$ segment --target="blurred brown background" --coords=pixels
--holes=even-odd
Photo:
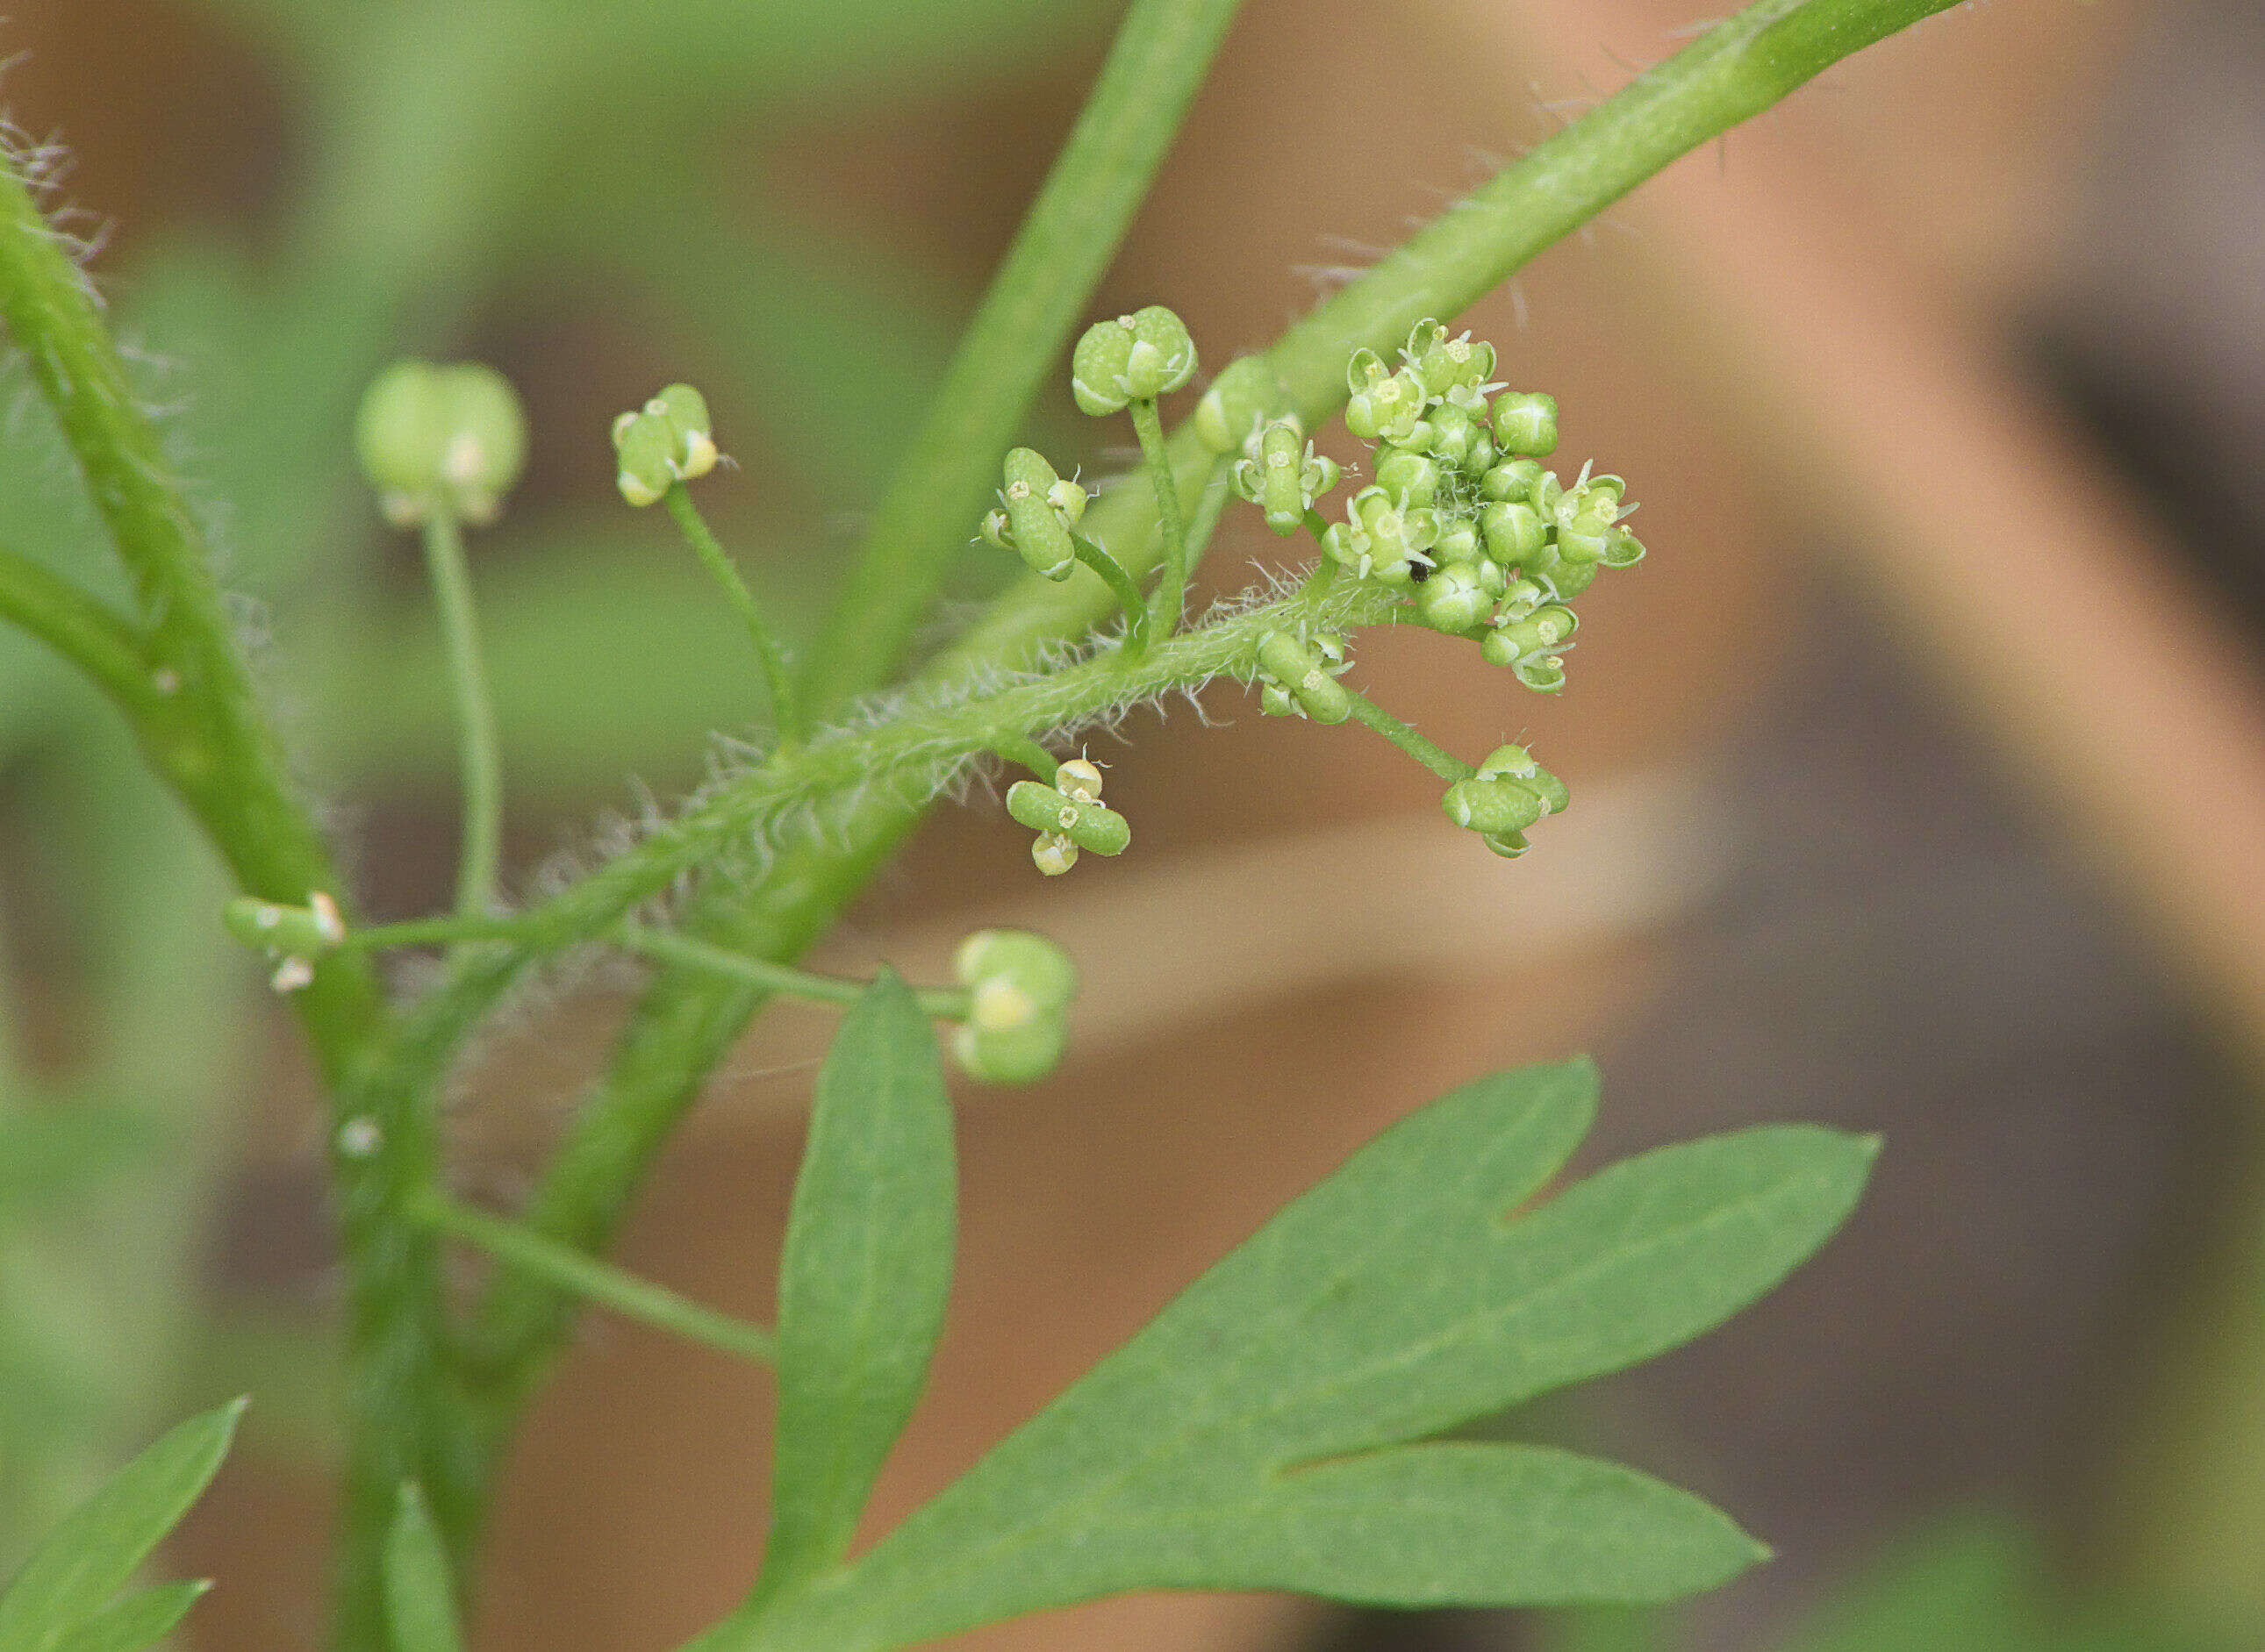
[[[1584,1161],[1738,1121],[1806,1117],[1888,1132],[1875,1190],[1846,1234],[1784,1290],[1702,1344],[1587,1394],[1548,1422],[1713,1496],[1779,1548],[1777,1562],[1675,1619],[1678,1645],[1766,1646],[1888,1537],[1977,1502],[2034,1519],[2069,1576],[2265,1598],[2265,1258],[2255,1124],[2265,1025],[2265,746],[2254,645],[2265,587],[2265,18],[2249,0],[1999,0],[1923,23],[1674,169],[1462,319],[1502,346],[1506,376],[1558,396],[1569,458],[1629,476],[1652,557],[1591,597],[1565,695],[1537,700],[1428,635],[1380,637],[1360,656],[1377,695],[1457,750],[1522,738],[1573,784],[1577,807],[1512,868],[1440,827],[1431,779],[1344,731],[1264,724],[1231,691],[1104,753],[1140,852],[1035,890],[1022,835],[992,809],[943,811],[830,951],[932,969],[966,928],[1006,918],[1072,937],[1090,979],[1070,1067],[1035,1091],[967,1095],[965,1255],[935,1386],[883,1488],[887,1517],[943,1482],[1383,1121],[1484,1067],[1593,1046],[1607,1073],[1605,1124]],[[1218,366],[1519,148],[1675,46],[1691,17],[1668,0],[1251,0],[1098,306],[1170,302]],[[671,1645],[733,1599],[761,1540],[765,1392],[761,1379],[614,1322],[595,1324],[538,1416],[506,1498],[481,1645],[634,1650]],[[1009,232],[1106,40],[1107,7],[1068,16],[1044,55],[943,67],[747,118],[725,89],[697,105],[688,155],[753,240],[846,234],[962,307]],[[0,34],[14,120],[75,149],[71,198],[115,230],[106,271],[160,240],[222,225],[260,247],[302,175],[294,80],[258,37],[185,0],[20,5]],[[543,259],[434,276],[459,302],[398,346],[488,356],[526,386],[539,424],[535,476],[513,521],[598,506],[608,479],[586,440],[641,384],[701,371],[707,317],[647,303],[621,252],[578,239],[570,168]],[[816,1028],[782,1012],[734,1059],[638,1218],[626,1259],[707,1301],[761,1314]],[[281,1649],[317,1639],[324,1481],[280,1447],[232,1465],[182,1547],[222,1582],[195,1626],[199,1646]],[[982,1648],[1494,1647],[1556,1632],[1497,1614],[1339,1617],[1296,1603],[1186,1597],[1115,1603],[971,1637]],[[327,1263],[302,1081],[276,1056],[215,1251],[215,1288],[301,1305],[320,1298]],[[619,984],[594,982],[487,1052],[460,1123],[474,1191],[507,1201],[611,1024]],[[370,899],[404,914],[442,899],[451,833],[448,767],[376,744],[347,791]],[[790,593],[840,549],[863,479],[794,481],[771,448],[787,412],[752,400],[718,409],[745,481],[736,510]],[[524,760],[513,769],[513,841],[530,867],[619,788]],[[1231,517],[1205,571],[1225,590],[1281,548]],[[500,579],[547,554],[533,527],[493,550]],[[662,785],[688,771],[690,739],[630,764]]]

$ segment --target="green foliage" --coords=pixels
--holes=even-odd
[[[1151,1324],[824,1589],[774,1594],[702,1647],[877,1652],[1016,1613],[1141,1588],[1286,1589],[1399,1605],[1659,1600],[1718,1584],[1766,1553],[1716,1510],[1634,1471],[1540,1447],[1439,1442],[1442,1431],[1556,1387],[1629,1365],[1696,1336],[1771,1286],[1839,1226],[1864,1183],[1876,1143],[1808,1126],[1756,1129],[1641,1155],[1517,1213],[1564,1164],[1594,1115],[1594,1070],[1578,1062],[1501,1074],[1457,1090],[1388,1131],[1198,1281]]]
[[[922,1388],[950,1291],[957,1220],[952,1119],[933,1030],[909,990],[885,970],[845,1018],[819,1077],[809,1139],[796,1187],[780,1277],[778,1343],[779,1402],[770,1533],[764,1562],[763,1593],[787,1591],[841,1560],[881,1465]]]
[[[201,1494],[226,1454],[244,1405],[240,1400],[181,1423],[127,1465],[103,1488],[47,1536],[0,1596],[0,1652],[129,1652],[163,1637],[202,1590],[200,1584],[178,1584],[112,1601],[116,1593]]]
[[[387,1619],[394,1652],[462,1652],[455,1596],[447,1551],[424,1497],[412,1481],[401,1486],[397,1514],[386,1548],[384,1581]]]

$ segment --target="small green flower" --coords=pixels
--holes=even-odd
[[[970,1012],[953,1037],[954,1057],[970,1075],[990,1084],[1027,1084],[1045,1077],[1058,1063],[1067,1040],[1067,1010],[1077,992],[1077,972],[1067,955],[1051,940],[1023,930],[983,930],[969,935],[955,954],[955,977],[970,993]]]
[[[1261,638],[1256,651],[1264,714],[1302,716],[1326,724],[1344,724],[1351,715],[1351,695],[1335,679],[1348,668],[1342,638],[1321,633],[1304,642],[1287,632],[1273,631]]]
[[[1268,526],[1278,534],[1296,533],[1318,499],[1336,486],[1340,470],[1334,462],[1316,452],[1311,441],[1301,444],[1302,429],[1293,418],[1285,418],[1264,426],[1254,437],[1254,455],[1237,462],[1232,472],[1232,483],[1241,498],[1264,507]]]
[[[1468,331],[1451,339],[1438,322],[1426,320],[1413,330],[1403,354],[1433,397],[1467,407],[1482,383],[1492,376],[1496,363],[1496,352],[1489,343],[1473,341]]]
[[[405,360],[389,368],[372,382],[356,415],[355,448],[365,477],[378,494],[386,520],[399,527],[415,527],[436,508],[458,520],[477,524],[492,520],[524,466],[528,435],[523,411],[510,382],[493,368],[477,363],[439,364]]]
[[[1082,519],[1089,495],[1077,483],[1061,478],[1042,455],[1024,447],[1009,451],[1003,463],[1004,485],[998,495],[1001,508],[987,514],[981,528],[984,537],[995,545],[1016,551],[1033,571],[1053,581],[1068,579],[1077,557],[1071,533]]]
[[[1151,400],[1188,383],[1198,368],[1196,348],[1184,324],[1169,309],[1153,304],[1129,315],[1092,324],[1074,350],[1072,387],[1079,408],[1096,417],[1118,412],[1134,400]]]
[[[700,392],[686,383],[669,384],[637,409],[620,414],[610,433],[617,455],[617,485],[624,499],[636,507],[657,502],[674,484],[707,475],[720,462],[708,406]]]
[[[1373,351],[1357,351],[1348,368],[1349,399],[1343,418],[1351,433],[1366,440],[1404,442],[1412,439],[1431,398],[1422,381],[1409,368],[1391,373]]]
[[[270,984],[278,993],[292,993],[312,982],[314,962],[337,950],[346,942],[347,930],[338,906],[326,891],[316,891],[304,906],[282,905],[244,896],[229,900],[222,911],[222,924],[241,944],[266,953],[276,965]]]
[[[1330,555],[1360,579],[1374,579],[1388,586],[1411,583],[1415,565],[1430,565],[1431,559],[1424,554],[1437,542],[1442,530],[1438,513],[1428,508],[1400,509],[1381,487],[1371,486],[1356,494],[1349,504],[1347,521],[1332,526],[1323,543]]]
[[[1107,857],[1120,854],[1130,845],[1130,826],[1125,819],[1078,789],[1075,797],[1034,780],[1019,781],[1008,791],[1007,806],[1012,819],[1040,834],[1042,848],[1046,839],[1063,839],[1072,851],[1061,870],[1075,861],[1074,850],[1087,850]]]

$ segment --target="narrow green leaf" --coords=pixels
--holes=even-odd
[[[387,1619],[394,1652],[462,1652],[455,1596],[447,1550],[420,1490],[414,1481],[402,1483],[395,1520],[388,1538],[384,1564],[384,1588]]]
[[[779,1403],[770,1533],[759,1598],[771,1597],[841,1561],[886,1453],[907,1421],[923,1385],[949,1294],[957,1225],[952,1117],[932,1028],[905,984],[885,969],[845,1018],[820,1073],[805,1153],[792,1201],[781,1275],[778,1335]]]
[[[138,1652],[164,1639],[211,1585],[205,1579],[164,1583],[126,1596],[84,1620],[55,1644],[55,1652]]]
[[[98,1612],[200,1496],[223,1459],[245,1402],[242,1399],[189,1419],[126,1465],[101,1490],[58,1525],[37,1548],[0,1598],[0,1652],[51,1652],[62,1634]]]
[[[1017,1613],[1145,1587],[1290,1588],[1375,1603],[1540,1604],[1660,1600],[1717,1583],[1760,1556],[1752,1541],[1699,1501],[1622,1468],[1531,1447],[1408,1444],[1554,1387],[1648,1358],[1708,1328],[1774,1284],[1839,1225],[1866,1178],[1874,1143],[1804,1125],[1757,1129],[1641,1155],[1516,1214],[1568,1158],[1594,1114],[1594,1069],[1574,1063],[1497,1075],[1454,1092],[1387,1132],[1191,1287],[1158,1318],[860,1561],[843,1587],[747,1622],[713,1645],[874,1652]]]

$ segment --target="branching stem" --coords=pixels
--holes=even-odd
[[[1082,535],[1071,535],[1078,560],[1093,570],[1107,582],[1125,611],[1127,626],[1125,651],[1128,658],[1138,658],[1146,651],[1150,634],[1149,615],[1137,583],[1105,549]]]
[[[612,938],[625,950],[666,962],[734,978],[774,992],[845,1007],[857,1002],[869,983],[814,973],[725,949],[670,931],[627,925],[615,932]],[[917,989],[914,996],[925,1014],[938,1019],[964,1020],[971,1010],[971,994],[962,988]]]
[[[1475,768],[1458,760],[1357,690],[1347,688],[1351,718],[1380,735],[1446,781],[1453,782],[1470,778],[1476,773]]]
[[[656,1328],[739,1357],[766,1365],[776,1363],[776,1338],[769,1329],[726,1315],[630,1272],[555,1243],[521,1225],[487,1214],[433,1193],[416,1200],[407,1209],[411,1219],[435,1231],[477,1247],[505,1265],[539,1277],[550,1284]]]

